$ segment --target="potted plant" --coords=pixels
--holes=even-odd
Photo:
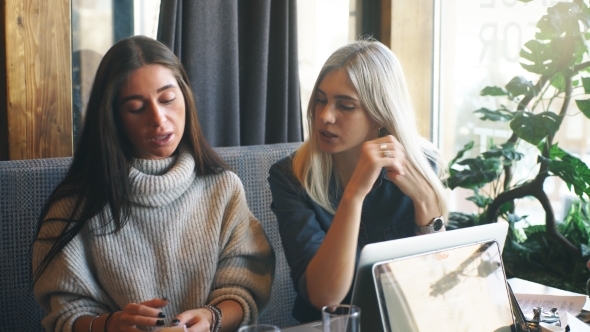
[[[504,252],[507,273],[517,275],[519,267],[527,265],[550,271],[563,271],[574,280],[584,284],[590,275],[586,266],[586,260],[590,253],[588,249],[588,234],[590,230],[586,200],[590,195],[590,170],[582,160],[562,149],[555,140],[555,136],[568,112],[582,112],[586,118],[590,118],[590,59],[587,41],[590,37],[590,9],[584,0],[576,0],[572,2],[561,2],[547,9],[547,13],[537,22],[535,38],[525,43],[520,52],[522,68],[538,77],[535,83],[520,76],[513,77],[504,87],[490,86],[484,87],[480,95],[502,99],[499,109],[480,108],[474,111],[482,120],[505,122],[512,132],[511,137],[500,144],[491,143],[486,151],[474,157],[466,157],[474,147],[473,141],[466,144],[449,164],[449,175],[447,186],[452,189],[459,187],[473,190],[473,195],[467,199],[478,206],[480,213],[470,214],[455,212],[450,214],[449,227],[453,228],[495,222],[499,216],[512,223]],[[573,204],[564,220],[556,220],[554,212],[544,188],[545,179],[552,176],[559,176],[578,197],[580,201]],[[531,196],[540,203],[545,213],[545,225],[525,227],[524,233],[517,230],[513,224],[527,217],[515,214],[515,201]],[[519,148],[528,144],[536,147],[538,170],[534,175],[524,179],[514,179],[514,168],[524,157]],[[557,287],[579,290],[581,286],[558,285],[546,280],[539,280]],[[569,106],[573,99],[579,110]],[[558,102],[558,111],[553,111]]]

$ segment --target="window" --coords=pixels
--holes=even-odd
[[[298,53],[302,114],[304,130],[304,136],[307,137],[307,125],[305,121],[307,114],[307,108],[316,79],[325,61],[335,50],[349,42],[355,40],[356,28],[356,1],[352,0],[348,2],[339,0],[301,0],[297,1]]]
[[[146,35],[156,39],[160,0],[72,0],[72,53],[73,115],[73,130],[74,142],[78,142],[78,134],[86,106],[96,70],[103,56],[116,41],[132,35]]]
[[[547,7],[555,5],[558,1],[545,0],[526,3],[515,0],[445,0],[441,8],[440,94],[441,98],[440,120],[441,146],[446,159],[450,160],[468,141],[474,141],[479,153],[485,151],[492,140],[495,144],[504,143],[511,132],[507,123],[483,121],[474,115],[473,111],[483,107],[493,110],[499,109],[506,99],[480,96],[480,91],[487,86],[495,86],[504,87],[514,76],[522,76],[536,84],[538,77],[529,73],[521,67],[519,54],[523,44],[534,37],[536,23],[547,11]],[[590,123],[578,110],[574,101],[569,106],[568,113],[555,140],[565,150],[574,154],[585,155],[588,150]],[[551,200],[557,221],[561,220],[565,214],[564,210],[573,196],[562,181],[556,177],[545,179],[545,191]],[[531,178],[537,171],[536,151],[534,146],[524,143],[518,149],[528,157],[517,167],[514,179]],[[517,204],[517,214],[529,216],[528,221],[544,223],[544,212],[536,200],[522,199]],[[455,189],[451,195],[450,204],[450,211],[476,212],[478,207],[464,198],[473,195],[470,190]],[[560,102],[556,101],[551,106],[556,108],[560,106]]]

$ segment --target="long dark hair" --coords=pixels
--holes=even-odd
[[[164,44],[144,36],[134,36],[117,42],[105,55],[98,68],[92,88],[78,147],[74,154],[73,161],[64,179],[53,192],[43,208],[37,223],[37,241],[55,241],[32,276],[35,284],[49,264],[59,253],[84,227],[90,219],[98,216],[103,227],[110,223],[114,223],[114,232],[119,231],[128,221],[130,210],[128,177],[132,156],[133,146],[123,132],[115,104],[120,86],[132,72],[146,65],[157,64],[169,68],[176,79],[185,99],[185,127],[181,143],[187,145],[194,155],[196,174],[203,175],[219,173],[229,168],[205,140],[198,121],[195,101],[190,87],[188,78],[179,60]],[[56,202],[68,198],[76,198],[71,213],[67,219],[46,218],[47,213]],[[67,223],[60,235],[54,238],[38,238],[43,223],[57,220]],[[101,212],[107,205],[110,211],[110,218]]]

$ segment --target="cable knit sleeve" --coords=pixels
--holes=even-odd
[[[46,331],[72,331],[75,320],[83,315],[99,315],[110,311],[104,303],[112,304],[97,282],[91,270],[92,265],[88,262],[82,236],[76,236],[53,260],[34,286],[34,295],[42,307],[48,314],[43,320],[42,324]],[[54,237],[60,234],[64,227],[65,223],[60,221],[45,221],[33,246],[33,271],[35,271],[51,247],[54,241],[42,240]],[[74,199],[59,201],[53,205],[48,214],[46,220],[53,217],[62,217],[68,215]]]
[[[274,276],[274,268],[275,256],[260,222],[254,217],[248,208],[243,187],[237,175],[226,171],[228,179],[228,186],[231,191],[224,213],[220,239],[220,251],[219,261],[210,296],[210,303],[214,305],[224,300],[234,300],[241,304],[244,310],[244,317],[241,325],[256,322],[259,311],[268,303],[272,283]]]

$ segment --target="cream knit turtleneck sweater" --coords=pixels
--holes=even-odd
[[[217,175],[196,176],[194,159],[188,150],[182,149],[178,156],[160,160],[133,160],[130,176],[132,209],[129,221],[121,231],[109,235],[104,228],[99,228],[98,217],[93,218],[79,235],[74,238],[51,263],[34,287],[36,299],[48,314],[42,323],[47,331],[70,331],[76,318],[86,315],[98,315],[120,310],[129,302],[139,303],[156,298],[168,297],[170,303],[161,310],[166,314],[166,324],[183,311],[231,299],[240,303],[244,311],[243,324],[256,321],[259,309],[268,302],[274,270],[274,255],[260,224],[249,211],[241,182],[234,173],[227,171]],[[54,203],[46,217],[68,218],[74,199]],[[33,267],[36,268],[51,246],[50,241],[36,241],[33,250]],[[59,234],[64,224],[60,222],[45,222],[38,237],[45,238]],[[109,215],[106,207],[103,212]]]

